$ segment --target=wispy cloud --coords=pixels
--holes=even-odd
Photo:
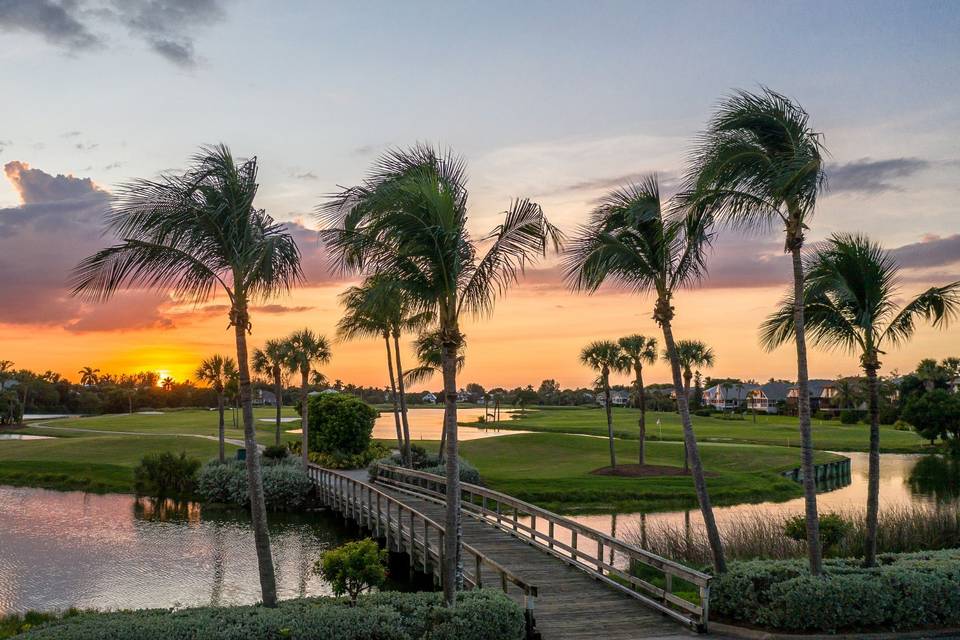
[[[872,194],[901,189],[897,181],[914,175],[930,167],[929,161],[913,157],[902,157],[880,160],[874,160],[870,158],[864,158],[843,164],[827,166],[828,183],[830,191],[836,193],[851,193]]]
[[[102,45],[102,41],[81,20],[80,7],[76,1],[66,0],[58,2],[54,0],[3,0],[0,4],[0,29],[33,33],[40,36],[46,41],[69,51],[77,51],[91,49]]]

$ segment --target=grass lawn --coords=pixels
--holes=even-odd
[[[737,442],[795,447],[799,446],[798,418],[778,415],[758,415],[756,424],[749,414],[745,420],[724,420],[719,418],[693,416],[693,425],[699,442]],[[607,432],[605,413],[602,408],[570,407],[557,408],[547,407],[528,410],[523,417],[518,413],[495,424],[506,429],[599,435],[606,436]],[[841,451],[867,451],[869,446],[869,428],[865,424],[843,425],[836,421],[813,420],[813,441],[815,449]],[[647,438],[654,440],[676,441],[682,441],[682,429],[678,413],[647,412]],[[913,431],[898,431],[890,427],[881,427],[881,451],[886,452],[923,452],[931,447]],[[615,437],[635,440],[638,436],[639,411],[631,408],[614,408]],[[662,425],[656,425],[658,418]]]

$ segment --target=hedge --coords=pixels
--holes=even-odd
[[[947,627],[960,625],[960,549],[902,554],[880,554],[878,568],[863,569],[861,559],[834,559],[824,561],[824,575],[816,578],[810,575],[805,561],[755,561],[732,563],[727,573],[715,578],[711,588],[711,610],[719,618],[736,623],[746,623],[776,630],[795,632],[820,632],[898,630],[922,627]]]
[[[523,611],[519,606],[500,592],[483,590],[458,594],[458,604],[452,609],[444,608],[440,593],[407,593],[387,592],[361,597],[355,607],[345,599],[320,598],[283,601],[274,610],[260,606],[206,607],[177,610],[146,610],[105,613],[85,613],[36,627],[17,637],[26,640],[250,640],[465,640],[520,640],[525,632]]]
[[[303,469],[299,460],[289,458],[272,461],[267,458],[262,458],[262,473],[265,501],[268,509],[277,510],[297,510],[307,505],[314,491],[313,484],[308,475]],[[246,506],[249,504],[249,495],[246,462],[232,460],[222,463],[215,459],[204,464],[197,474],[196,484],[197,492],[204,501]]]

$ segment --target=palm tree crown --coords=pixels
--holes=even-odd
[[[100,379],[99,376],[100,370],[89,366],[84,367],[78,372],[80,376],[80,384],[84,386],[92,386],[98,384]]]
[[[201,382],[206,384],[218,393],[223,393],[232,376],[235,375],[237,368],[236,362],[233,358],[217,354],[203,360],[194,373],[194,378]]]
[[[613,372],[620,372],[629,371],[630,362],[617,342],[607,340],[593,342],[582,349],[580,355],[580,362],[595,370],[605,379]]]

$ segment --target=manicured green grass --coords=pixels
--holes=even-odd
[[[799,446],[798,420],[794,417],[771,415],[758,415],[756,424],[749,414],[745,420],[727,420],[711,417],[693,416],[694,429],[699,442],[737,442],[795,447]],[[601,408],[562,408],[546,407],[528,410],[524,416],[517,414],[493,424],[505,429],[598,435],[607,436],[605,413]],[[868,426],[863,424],[843,425],[836,421],[813,420],[813,441],[815,449],[842,451],[867,451],[869,446]],[[682,429],[678,413],[647,412],[647,438],[653,440],[682,441]],[[918,452],[928,450],[930,445],[912,431],[898,431],[890,427],[881,427],[881,450],[885,452]],[[614,408],[614,435],[619,438],[637,439],[639,411],[631,408]]]

